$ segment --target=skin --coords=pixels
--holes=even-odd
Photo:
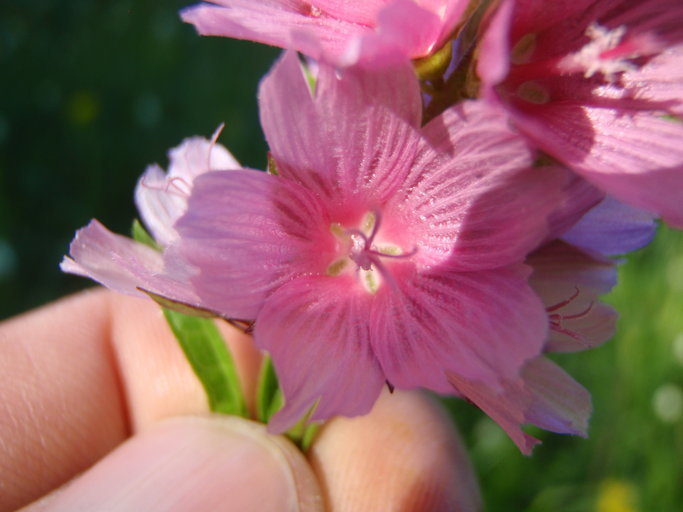
[[[369,415],[359,418],[336,418],[324,425],[307,455],[302,455],[285,437],[269,435],[263,425],[238,418],[210,414],[201,388],[166,325],[158,307],[150,301],[125,296],[94,288],[0,323],[0,373],[4,379],[0,391],[0,512],[26,506],[28,511],[97,510],[106,502],[109,510],[231,510],[364,511],[479,510],[479,494],[466,453],[449,419],[431,398],[417,392],[385,393]],[[227,325],[221,326],[235,357],[246,394],[253,397],[260,356],[247,336]]]

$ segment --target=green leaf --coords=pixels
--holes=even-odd
[[[216,326],[211,319],[190,316],[167,309],[163,309],[164,315],[193,369],[200,380],[206,392],[211,411],[244,417],[248,416],[246,405],[233,359],[226,344]]]
[[[156,250],[161,250],[161,248],[143,226],[137,218],[133,222],[131,229],[131,234],[133,239],[138,242],[148,246]]]

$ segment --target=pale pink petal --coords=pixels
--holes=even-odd
[[[367,0],[350,2],[342,0],[315,0],[310,3],[322,12],[332,17],[358,24],[370,26],[374,26],[379,11],[393,0]]]
[[[521,137],[510,130],[506,115],[480,102],[464,102],[431,121],[422,132],[431,145],[423,144],[400,194],[395,195],[385,209],[388,229],[391,223],[407,225],[417,243],[416,261],[427,266],[447,262],[454,269],[466,271],[494,268],[521,261],[548,234],[548,216],[562,198],[562,189],[571,174],[560,168],[531,168],[532,155]]]
[[[172,224],[185,212],[187,200],[195,177],[210,170],[225,170],[242,168],[229,152],[221,145],[201,137],[192,137],[183,141],[181,145],[169,151],[169,167],[167,175],[157,164],[149,166],[138,182],[135,192],[135,201],[143,221],[157,242],[163,246],[169,246],[178,236]]]
[[[354,68],[345,69],[341,77],[329,65],[320,67],[315,97],[311,93],[296,55],[289,51],[262,82],[259,95],[262,126],[281,175],[300,183],[324,200],[332,211],[357,203],[381,204],[400,186],[410,167],[419,138],[414,127],[419,126],[421,107],[417,81],[410,65],[369,72]]]
[[[282,432],[302,418],[309,408],[319,401],[311,420],[327,419],[335,415],[355,416],[369,412],[385,381],[368,338],[371,296],[359,285],[352,274],[340,276],[306,276],[295,279],[281,287],[269,297],[256,321],[254,335],[256,344],[271,354],[285,399],[285,407],[270,420],[269,428],[275,432]]]
[[[536,251],[528,258],[527,263],[535,269],[529,282],[546,307],[550,321],[550,328],[548,342],[545,350],[551,352],[572,352],[587,349],[601,344],[613,335],[617,316],[616,311],[610,306],[599,302],[599,297],[609,292],[616,283],[617,276],[615,263],[605,258],[588,254],[561,241],[556,241]]]
[[[330,232],[330,223],[320,201],[298,184],[284,178],[250,170],[207,172],[196,179],[186,214],[177,221],[176,227],[181,237],[179,246],[181,254],[201,271],[192,280],[206,307],[220,311],[231,317],[250,319],[255,318],[264,301],[272,292],[295,276],[312,273],[323,273],[334,258],[334,238]]]
[[[607,195],[607,197],[591,210],[577,223],[568,231],[562,235],[562,239],[574,245],[606,255],[615,255],[622,254],[639,249],[650,243],[654,236],[657,225],[654,214],[631,207]]]
[[[270,45],[297,50],[315,59],[322,58],[335,62],[345,51],[349,40],[360,32],[370,31],[368,27],[330,16],[304,2],[288,2],[272,0],[232,0],[228,2],[217,2],[225,5],[201,3],[183,10],[181,14],[183,21],[193,24],[200,34],[222,36],[255,41]]]
[[[203,307],[183,276],[177,275],[165,268],[164,258],[161,253],[125,237],[112,233],[95,219],[85,227],[78,231],[70,246],[70,257],[65,257],[61,265],[63,271],[88,277],[118,292],[136,296],[146,296],[146,291],[195,307]],[[187,266],[183,272],[191,272],[191,268]]]
[[[531,395],[530,404],[525,413],[528,422],[551,432],[573,434],[586,437],[589,419],[592,411],[590,395],[586,389],[578,383],[567,373],[561,368],[545,357],[540,357],[526,364],[520,378],[524,391]]]
[[[529,455],[538,440],[527,434],[521,429],[521,425],[532,424],[557,433],[575,434],[585,436],[588,421],[591,411],[590,394],[559,367],[545,358],[540,357],[526,364],[518,379],[507,382],[500,390],[466,379],[459,375],[449,373],[448,377],[451,384],[456,391],[478,406],[503,428],[524,454]]]
[[[591,182],[611,195],[630,205],[659,214],[674,227],[683,227],[683,164],[683,123],[662,118],[646,112],[627,111],[619,112],[610,109],[582,107],[575,105],[556,103],[536,112],[536,119],[516,117],[518,124],[540,147],[564,161]]]
[[[448,392],[449,385],[444,372],[449,371],[471,380],[495,387],[499,381],[515,378],[524,362],[540,354],[546,336],[548,323],[545,309],[527,284],[528,268],[522,265],[485,272],[452,272],[436,269],[432,272],[417,273],[411,265],[404,263],[394,263],[390,269],[394,279],[393,286],[382,286],[374,298],[371,331],[373,348],[389,381],[398,388],[426,387],[439,392]]]
[[[404,59],[408,57],[415,58],[424,56],[437,49],[436,45],[440,40],[442,21],[437,14],[419,6],[413,0],[394,0],[378,13],[376,23],[376,30],[361,34],[353,40],[343,57],[346,65],[358,62],[376,67],[383,65],[390,59]]]

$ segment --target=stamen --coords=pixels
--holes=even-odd
[[[517,96],[531,103],[541,105],[550,102],[550,95],[547,89],[546,89],[537,83],[532,81],[527,81],[519,85],[517,89]]]
[[[594,303],[595,302],[591,301],[588,307],[583,311],[582,312],[571,315],[562,316],[562,320],[575,319],[580,318],[585,316],[592,310]]]
[[[162,191],[172,195],[185,199],[189,197],[191,190],[191,185],[183,179],[179,177],[175,177],[167,178],[164,184],[149,184],[144,176],[143,176],[140,182],[140,186],[151,190]]]
[[[329,265],[326,271],[326,274],[332,276],[336,276],[340,274],[344,269],[347,265],[349,260],[345,257],[346,258],[341,258],[335,261]]]
[[[616,74],[637,69],[628,59],[638,58],[639,54],[634,47],[630,53],[615,50],[622,45],[622,40],[627,30],[624,25],[610,30],[594,22],[586,28],[585,35],[592,39],[578,51],[562,59],[557,65],[560,70],[567,73],[582,71],[585,78],[589,78],[598,73],[602,74],[607,81],[613,82]],[[624,45],[625,49],[631,45]]]
[[[528,33],[519,39],[519,40],[511,50],[511,62],[516,65],[525,64],[529,62],[536,48],[536,41],[537,37],[535,33]]]
[[[554,305],[547,307],[546,310],[548,312],[553,312],[569,304],[575,300],[579,296],[580,292],[579,288],[575,286],[575,292],[568,298]]]

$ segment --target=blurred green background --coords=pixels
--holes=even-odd
[[[150,162],[166,165],[166,151],[191,134],[209,136],[222,121],[227,124],[220,139],[244,165],[264,169],[266,149],[257,118],[256,85],[279,51],[245,42],[199,37],[176,16],[185,1],[4,0],[0,5],[0,320],[90,284],[86,280],[62,274],[57,267],[75,231],[95,216],[115,232],[127,233],[135,213],[132,198],[135,181]],[[499,428],[473,407],[461,402],[448,402],[470,449],[489,511],[568,512],[680,512],[683,506],[683,234],[662,228],[653,244],[630,256],[620,271],[620,284],[608,299],[622,312],[617,337],[599,349],[555,358],[593,393],[595,411],[588,440],[534,431],[544,442],[529,459],[521,455]]]

